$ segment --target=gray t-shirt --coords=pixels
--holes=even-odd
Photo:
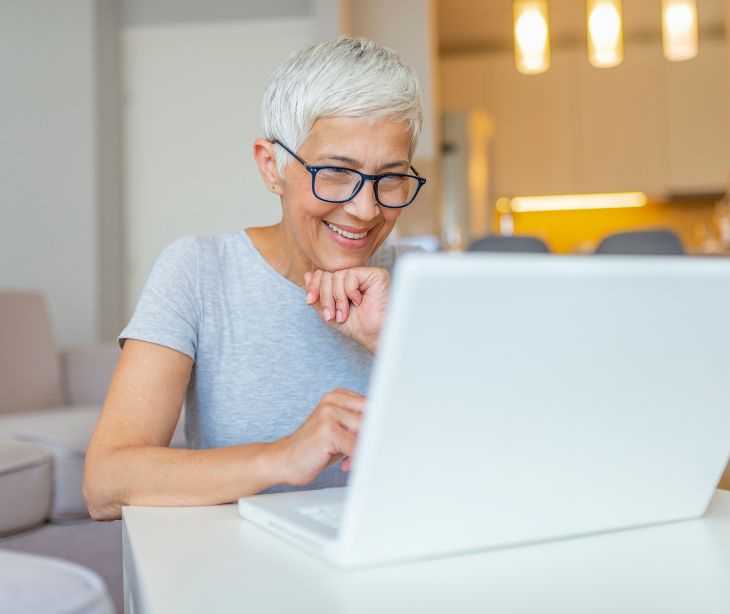
[[[185,431],[188,447],[195,449],[274,441],[295,431],[317,405],[324,393],[340,386],[366,395],[373,357],[357,343],[331,329],[305,301],[304,290],[279,274],[265,261],[244,231],[214,236],[188,236],[175,241],[162,251],[144,288],[131,321],[118,337],[121,346],[128,337],[158,344],[185,353],[195,361],[186,397]],[[346,484],[346,475],[336,463],[305,488],[319,488]],[[368,264],[391,269],[396,256],[396,247],[382,246]],[[293,490],[282,486],[273,490]]]

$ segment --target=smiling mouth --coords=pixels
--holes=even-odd
[[[354,233],[346,231],[331,223],[326,221],[322,221],[329,229],[338,234],[348,239],[352,240],[356,240],[361,239],[367,236],[370,230],[360,233]]]

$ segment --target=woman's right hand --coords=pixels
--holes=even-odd
[[[325,394],[315,409],[294,433],[277,441],[280,451],[280,463],[283,483],[293,486],[305,486],[315,479],[320,473],[333,464],[344,458],[342,469],[346,471],[351,467],[349,458],[353,455],[366,398],[361,394],[342,388],[338,388]]]
[[[355,340],[372,354],[376,348],[385,317],[388,300],[390,283],[390,273],[386,269],[374,267],[356,267],[332,272],[321,270],[305,273],[306,302],[315,309],[322,320],[335,330]]]

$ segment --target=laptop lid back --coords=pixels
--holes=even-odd
[[[511,256],[487,254],[408,254],[397,264],[393,293],[373,375],[339,537],[341,565],[360,565],[524,543],[698,516],[703,513],[730,453],[730,261],[696,258]]]

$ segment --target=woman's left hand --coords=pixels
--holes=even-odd
[[[383,323],[389,294],[390,274],[386,269],[371,267],[357,267],[334,272],[319,270],[305,274],[305,288],[307,295],[307,303],[316,309],[322,320],[339,332],[354,339],[369,351],[374,353]]]

